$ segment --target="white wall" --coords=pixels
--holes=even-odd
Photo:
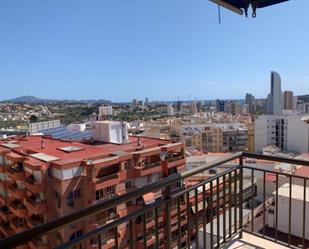
[[[128,140],[127,122],[105,121],[96,121],[91,123],[92,132],[92,136],[94,140],[112,143],[116,143],[119,144],[126,143]]]
[[[82,175],[84,170],[83,166],[78,166],[68,169],[62,170],[54,168],[53,169],[52,173],[53,177],[54,177],[60,180],[65,180],[72,179],[74,177],[80,176]]]
[[[306,122],[301,121],[299,116],[290,116],[288,119],[288,132],[287,143],[288,151],[298,153],[308,153],[309,151],[309,124],[305,123]]]
[[[262,149],[267,146],[268,142],[268,135],[267,120],[265,117],[261,116],[259,116],[258,119],[255,120],[255,150],[258,152],[262,152]]]
[[[294,199],[292,199],[291,225],[291,234],[298,237],[302,238],[303,232],[302,227],[303,229],[303,201]],[[289,232],[289,198],[284,196],[278,196],[278,204],[279,202],[278,211],[278,230],[282,232],[287,233]],[[273,228],[275,228],[275,212],[273,215],[269,215],[268,221],[268,225]],[[309,239],[309,222],[306,222],[306,233],[305,235],[306,239]],[[306,204],[306,210],[309,210],[309,204],[307,201]]]

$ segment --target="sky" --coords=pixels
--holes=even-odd
[[[282,88],[292,90],[296,94],[309,94],[309,0],[296,0],[259,10],[255,19],[238,15],[221,8],[222,24],[218,23],[218,7],[207,0],[54,0],[50,1],[34,0],[1,0],[0,5],[0,99],[8,99],[24,95],[31,95],[43,98],[64,99],[105,99],[118,102],[130,101],[135,98],[142,99],[173,101],[179,99],[187,100],[226,99],[244,98],[246,91],[258,97],[266,97],[270,87],[270,70],[278,71],[282,78]]]

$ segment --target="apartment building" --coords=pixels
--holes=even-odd
[[[296,153],[309,153],[309,119],[307,116],[289,115],[261,115],[256,119],[255,124],[255,150],[260,153],[264,147],[268,146],[273,145],[277,146],[280,150]]]
[[[142,187],[163,177],[185,170],[185,148],[183,143],[175,143],[165,140],[131,136],[126,143],[119,144],[96,141],[90,144],[59,140],[43,136],[22,136],[0,141],[0,237],[6,237],[27,229],[100,202]],[[32,249],[53,248],[65,242],[75,239],[92,230],[117,218],[122,217],[135,210],[141,209],[163,195],[162,189],[148,194],[139,199],[133,200],[107,211],[94,216],[86,222],[78,222],[38,239],[18,247],[18,249]],[[83,248],[98,248],[100,244],[105,248],[114,248],[116,243],[119,248],[127,247],[128,227],[124,224],[115,230],[103,234],[99,242],[97,237],[83,242]],[[133,231],[136,235],[135,248],[141,248],[144,242],[142,217],[137,217],[133,224]],[[146,218],[147,231],[153,231],[154,225],[151,212]],[[176,207],[172,206],[171,211],[172,219],[178,215]],[[147,239],[147,246],[151,246],[155,241],[150,235]],[[183,186],[180,182],[172,186],[173,192]],[[186,213],[186,205],[182,203],[181,208],[182,212]],[[162,214],[159,219],[162,224],[166,221]],[[177,231],[177,225],[172,227],[173,231]],[[163,236],[164,231],[160,230],[159,236]],[[187,224],[185,216],[183,224]]]
[[[243,125],[239,123],[214,123],[210,124],[201,124],[183,125],[183,131],[181,135],[181,140],[185,142],[187,146],[193,146],[206,151],[211,152],[228,152],[243,151],[247,149],[248,145],[248,129]]]
[[[217,127],[207,127],[202,133],[202,149],[207,151],[210,152],[222,152],[223,150],[223,130]]]
[[[263,148],[270,145],[274,145],[283,150],[287,150],[287,116],[279,115],[260,115],[255,121],[255,151],[261,152]]]

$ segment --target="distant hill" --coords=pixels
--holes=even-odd
[[[300,100],[304,100],[302,101],[307,102],[309,103],[309,94],[305,95],[298,96],[299,101]]]
[[[28,103],[35,103],[42,102],[42,99],[39,98],[34,96],[22,96],[9,100],[6,101],[8,102],[22,103],[20,102]]]
[[[64,100],[54,99],[43,99],[33,96],[21,96],[13,99],[0,101],[2,102],[15,103],[33,103],[31,104],[40,103],[55,103],[59,102],[74,103],[95,103],[110,104],[111,102],[112,101],[104,100],[68,100],[62,99]]]

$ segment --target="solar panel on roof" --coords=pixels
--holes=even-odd
[[[79,132],[70,132],[65,126],[61,126],[61,127],[46,129],[42,130],[41,132],[45,135],[49,135],[57,139],[78,140],[88,139],[91,138],[91,131]]]

